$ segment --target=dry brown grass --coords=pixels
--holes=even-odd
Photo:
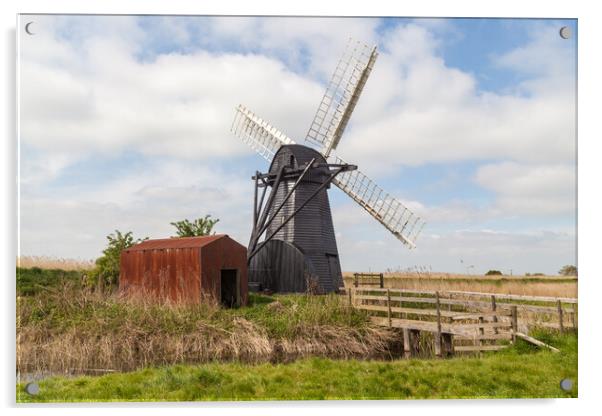
[[[490,275],[464,274],[437,272],[429,272],[411,271],[409,272],[400,272],[384,273],[385,278],[412,279],[434,279],[438,280],[447,279],[455,280],[459,279],[466,280],[475,280],[486,279],[491,281],[502,280],[522,280],[537,279],[556,280],[577,279],[577,276],[545,275]],[[354,272],[343,272],[344,279],[353,277]]]
[[[413,289],[418,290],[464,291],[535,296],[547,296],[577,298],[577,277],[551,276],[483,276],[437,273],[398,273],[384,275],[384,286],[391,288]],[[344,273],[345,286],[353,285],[353,273]],[[378,278],[363,280],[369,282],[378,283]]]
[[[342,297],[305,297],[301,295],[279,298],[282,302],[278,315],[268,311],[268,304],[234,310],[221,309],[215,304],[190,305],[166,303],[161,304],[144,297],[124,299],[112,294],[63,287],[44,294],[18,298],[17,347],[17,370],[22,373],[55,372],[89,372],[94,369],[115,370],[123,371],[148,366],[233,360],[252,363],[289,361],[297,358],[315,356],[334,358],[386,358],[399,339],[387,328],[371,328],[353,321],[364,316],[361,312],[350,310]],[[288,326],[282,330],[277,326],[283,323]],[[348,316],[350,322],[346,325],[343,321]],[[337,320],[329,319],[333,315],[338,315]]]
[[[69,271],[74,270],[79,271],[92,269],[94,266],[94,260],[67,259],[45,256],[19,256],[16,261],[17,267],[29,268],[36,267],[44,269],[59,269]]]

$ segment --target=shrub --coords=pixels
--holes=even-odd
[[[559,274],[565,276],[577,276],[578,272],[577,267],[573,265],[565,265],[560,269]]]
[[[498,270],[490,270],[484,275],[502,275],[502,272]]]
[[[203,218],[199,218],[191,222],[187,219],[180,221],[169,223],[177,228],[177,237],[185,237],[206,236],[211,234],[214,226],[220,219],[211,219],[211,215],[207,215]]]
[[[103,255],[96,260],[96,265],[89,275],[89,283],[103,287],[107,285],[111,287],[118,284],[120,264],[121,251],[149,238],[139,239],[134,239],[132,232],[122,233],[116,229],[115,234],[111,234],[107,236],[109,242],[107,248],[103,250]]]

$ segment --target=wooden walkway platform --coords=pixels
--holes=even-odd
[[[521,338],[535,345],[557,351],[556,349],[519,331],[519,307],[522,314],[554,315],[557,321],[538,322],[536,326],[557,328],[561,332],[571,328],[576,328],[577,299],[492,294],[479,292],[441,291],[421,291],[402,289],[363,287],[351,287],[345,289],[350,307],[368,311],[372,322],[377,325],[402,329],[405,354],[410,356],[417,352],[421,332],[428,332],[434,334],[434,351],[437,356],[442,356],[465,352],[497,351],[505,348]],[[521,327],[528,327],[530,322],[520,322]]]

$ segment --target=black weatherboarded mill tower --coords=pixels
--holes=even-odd
[[[250,281],[258,283],[263,287],[279,292],[329,292],[337,290],[343,283],[327,190],[332,180],[339,172],[351,170],[355,166],[347,165],[336,166],[327,164],[323,156],[314,149],[302,145],[292,144],[280,147],[273,158],[268,175],[256,175],[256,189],[271,187],[270,198],[260,214],[256,203],[256,219],[250,246]],[[266,239],[261,244],[253,238],[259,236],[262,228],[266,228]],[[265,216],[266,222],[261,220]]]
[[[311,147],[297,144],[283,133],[240,104],[237,108],[232,128],[234,133],[271,163],[268,173],[256,173],[253,179],[255,183],[253,226],[247,254],[249,285],[278,292],[299,292],[326,293],[334,291],[343,285],[340,264],[327,190],[332,182],[410,249],[425,223],[394,197],[383,190],[354,166],[347,163],[334,153],[371,71],[378,54],[376,49],[350,40],[347,48],[337,66],[316,113],[305,139]]]

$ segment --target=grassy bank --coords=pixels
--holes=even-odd
[[[24,385],[17,386],[18,402],[79,401],[186,401],[209,400],[305,400],[328,399],[393,399],[577,397],[577,340],[575,335],[561,336],[539,332],[538,337],[562,349],[560,354],[539,350],[521,342],[506,351],[488,354],[481,358],[467,358],[380,361],[336,360],[317,358],[305,359],[286,364],[268,364],[252,365],[237,363],[212,363],[194,366],[179,365],[159,368],[150,368],[130,373],[113,374],[100,377],[52,378],[40,381],[40,395],[31,397],[24,392]],[[575,384],[573,391],[565,392],[558,385],[563,378],[571,378]]]
[[[238,309],[225,309],[209,302],[198,305],[161,304],[148,299],[120,299],[117,295],[96,292],[70,284],[48,288],[31,296],[19,296],[17,303],[17,370],[23,373],[33,373],[42,371],[63,372],[85,372],[91,369],[128,370],[149,366],[234,360],[253,363],[271,361],[288,361],[303,357],[318,356],[332,358],[386,358],[397,341],[393,333],[385,328],[370,328],[368,317],[363,312],[349,308],[344,298],[335,295],[323,296],[289,295],[265,296],[251,295],[249,306]]]

